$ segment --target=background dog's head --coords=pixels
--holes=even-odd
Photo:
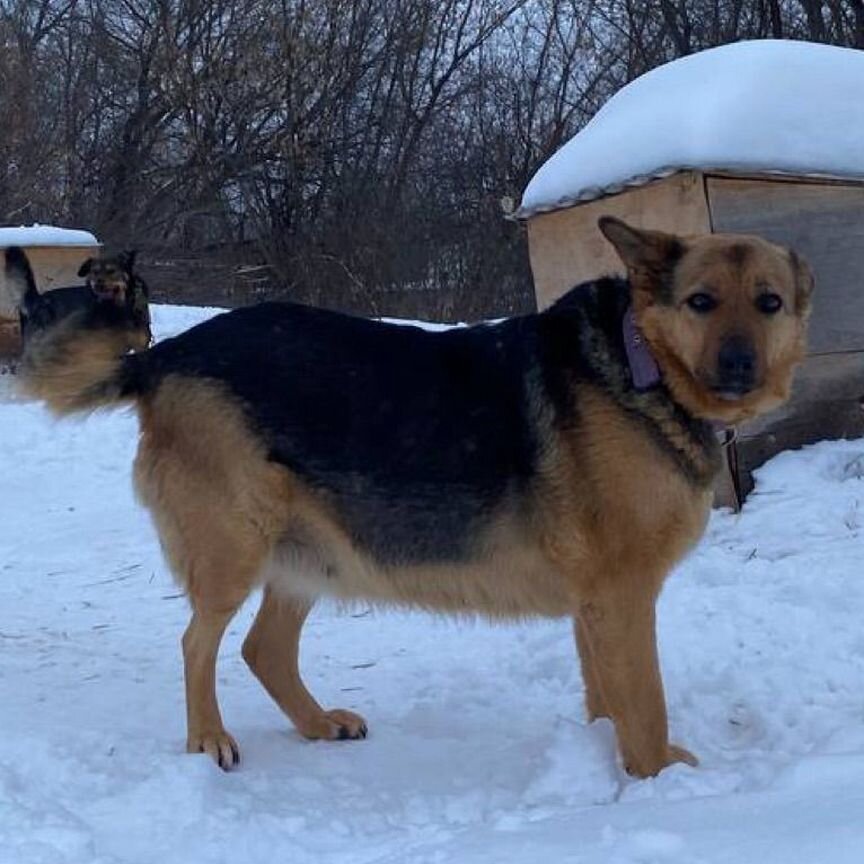
[[[78,275],[84,278],[91,289],[100,299],[113,301],[119,305],[124,305],[126,294],[135,277],[133,271],[134,263],[136,255],[136,251],[125,251],[117,255],[97,258],[88,258],[81,266],[78,271]]]
[[[125,251],[113,256],[87,259],[79,268],[78,275],[86,279],[86,283],[96,296],[100,302],[111,303],[126,310],[131,319],[142,332],[142,336],[147,341],[139,347],[146,347],[152,340],[149,310],[149,291],[145,281],[133,271],[136,251]]]
[[[598,225],[627,266],[636,320],[663,373],[664,380],[677,401],[695,416],[734,424],[780,405],[790,394],[794,367],[804,357],[813,278],[807,263],[791,251],[754,236],[718,234],[684,238],[656,231],[639,230],[611,217],[603,217]]]

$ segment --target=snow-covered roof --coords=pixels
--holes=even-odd
[[[524,218],[539,212],[570,206],[686,169],[864,179],[864,51],[796,41],[761,40],[733,43],[675,60],[646,73],[617,92],[586,126],[540,168],[526,188],[517,216]]]
[[[100,245],[95,236],[87,231],[61,228],[53,226],[35,224],[30,226],[8,227],[0,227],[0,248],[6,248],[10,246],[32,247],[53,246],[82,247],[91,247]]]

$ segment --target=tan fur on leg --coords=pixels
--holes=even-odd
[[[680,761],[696,766],[697,759],[685,749],[669,744],[667,715],[656,647],[654,598],[643,593],[629,596],[623,591],[606,591],[581,605],[579,619],[592,656],[604,703],[610,710],[627,772],[638,777],[653,776],[670,764]]]
[[[243,656],[252,671],[273,699],[291,720],[301,734],[310,739],[354,739],[366,737],[367,727],[363,717],[342,709],[324,710],[305,687],[299,672],[299,642],[301,630],[312,604],[305,600],[277,597],[267,586],[259,611],[243,645]]]
[[[590,646],[582,631],[582,627],[574,617],[573,626],[575,639],[580,660],[585,692],[586,710],[589,722],[602,718],[612,716],[604,700],[598,675],[595,669],[595,662],[591,652]]]
[[[215,686],[216,662],[220,642],[226,627],[237,609],[224,612],[198,611],[194,613],[182,640],[185,676],[187,713],[187,753],[205,752],[222,768],[228,770],[239,762],[239,750],[234,738],[225,730],[218,705]]]

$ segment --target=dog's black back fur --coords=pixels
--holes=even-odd
[[[269,448],[270,459],[285,465],[325,496],[332,496],[354,540],[382,560],[395,562],[464,560],[470,539],[481,535],[482,525],[504,506],[515,506],[536,474],[551,424],[559,427],[578,424],[577,382],[590,382],[639,413],[640,400],[653,397],[633,392],[621,332],[621,319],[629,303],[629,285],[622,279],[606,279],[574,289],[548,311],[493,324],[431,333],[414,326],[385,324],[294,304],[267,303],[223,314],[125,361],[125,391],[152,391],[168,373],[218,381],[237,399]],[[703,423],[692,422],[693,434],[709,446]],[[661,447],[665,438],[655,429]]]
[[[86,312],[95,308],[97,304],[97,298],[93,291],[85,285],[56,288],[38,296],[30,302],[26,300],[20,309],[20,319],[22,338],[25,342],[37,331],[46,330],[61,321],[78,312]]]
[[[470,526],[491,513],[530,478],[535,466],[538,445],[525,410],[526,329],[531,319],[517,319],[497,325],[430,333],[413,326],[390,325],[293,304],[262,304],[220,316],[150,350],[142,360],[145,390],[170,372],[219,380],[237,397],[268,444],[271,458],[285,465],[320,492],[338,498],[338,511],[348,516],[353,537],[378,555],[408,560],[464,559]],[[403,538],[398,549],[393,549],[394,538]]]

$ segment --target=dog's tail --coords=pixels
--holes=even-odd
[[[111,325],[98,326],[104,322],[92,322],[83,314],[74,314],[58,325],[35,335],[27,344],[18,371],[19,389],[26,395],[42,401],[57,415],[96,410],[134,401],[142,389],[146,353],[128,353],[131,345],[129,328]]]
[[[27,257],[23,250],[17,246],[12,246],[5,251],[5,276],[7,285],[12,287],[17,298],[17,305],[26,313],[33,309],[39,298],[39,294],[31,266]]]
[[[58,415],[94,409],[135,398],[140,379],[141,362],[128,350],[147,346],[149,330],[134,319],[107,305],[93,309],[83,309],[48,327],[37,330],[27,338],[18,377],[19,389],[25,394],[43,401]],[[41,300],[29,260],[21,247],[13,246],[5,251],[5,281],[16,291],[22,316],[22,327],[30,315],[37,311]]]

